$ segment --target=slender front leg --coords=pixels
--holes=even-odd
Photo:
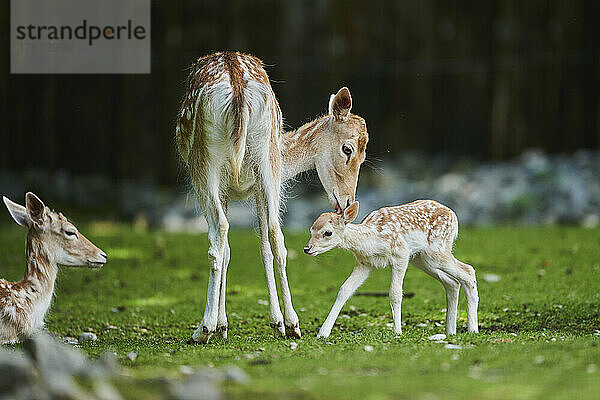
[[[392,274],[389,295],[393,318],[394,328],[394,333],[398,335],[402,334],[401,311],[401,307],[403,292],[402,285],[403,287],[403,281],[408,265],[408,257],[403,257],[398,263],[392,266]]]
[[[270,312],[270,324],[276,337],[285,337],[285,330],[283,322],[283,316],[280,309],[273,267],[273,257],[268,237],[269,233],[267,221],[267,214],[264,196],[261,190],[257,189],[255,194],[255,198],[257,206],[257,216],[260,234],[260,247],[261,255],[265,270],[269,300]]]
[[[228,324],[226,312],[226,280],[228,265],[230,261],[230,247],[227,239],[225,246],[225,250],[223,258],[223,263],[221,275],[221,281],[219,303],[219,309],[218,313],[216,333],[224,339],[227,339],[228,331]]]
[[[319,331],[317,337],[328,337],[339,314],[345,303],[364,282],[370,274],[371,269],[360,264],[357,264],[351,274],[342,285],[339,291],[335,302],[329,314]]]

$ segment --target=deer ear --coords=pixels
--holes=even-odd
[[[345,120],[348,116],[352,107],[352,98],[349,89],[346,87],[342,87],[334,96],[333,93],[330,97],[329,108],[329,114],[333,116],[338,120]]]
[[[344,221],[346,224],[350,223],[355,220],[357,216],[359,205],[358,201],[355,201],[344,210]]]
[[[43,225],[46,216],[44,203],[32,192],[28,192],[26,195],[26,206],[29,217],[35,224],[41,227]]]
[[[31,225],[31,219],[30,219],[26,208],[8,199],[7,197],[3,196],[3,200],[9,212],[13,218],[16,223],[24,227],[29,228]]]

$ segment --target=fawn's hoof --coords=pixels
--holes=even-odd
[[[223,339],[227,339],[228,335],[228,326],[226,325],[222,326],[217,326],[216,330],[215,332],[217,336]]]
[[[286,336],[292,338],[296,338],[298,339],[302,337],[301,332],[299,327],[299,323],[294,325],[286,325],[285,328]]]
[[[284,338],[286,334],[286,333],[283,322],[279,320],[279,322],[270,324],[272,329],[273,329],[274,336],[277,338]]]
[[[318,338],[328,338],[330,334],[331,333],[326,331],[320,330],[316,336]]]
[[[211,331],[205,326],[199,326],[193,334],[191,340],[197,343],[206,344],[210,339],[214,333],[215,331]]]

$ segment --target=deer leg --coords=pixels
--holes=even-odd
[[[287,250],[285,246],[284,238],[279,221],[279,207],[280,203],[279,192],[279,183],[272,173],[270,181],[276,181],[271,185],[267,185],[267,181],[263,180],[263,188],[265,195],[267,208],[268,228],[269,240],[272,248],[275,254],[279,283],[281,289],[283,301],[283,309],[286,334],[291,337],[300,338],[301,334],[299,326],[299,319],[293,307],[290,288],[288,282],[286,270],[287,258]]]
[[[445,257],[433,257],[428,254],[417,254],[411,262],[414,266],[422,270],[435,279],[439,281],[444,286],[446,293],[446,335],[452,335],[456,334],[456,326],[458,299],[460,285],[459,281],[450,274],[444,271],[447,267],[439,263],[439,260],[445,259]]]
[[[284,237],[279,225],[279,221],[277,221],[273,228],[269,230],[269,236],[272,246],[275,250],[275,254],[277,261],[277,269],[280,287],[282,292],[283,303],[283,307],[286,335],[290,337],[299,338],[301,337],[301,332],[299,326],[299,319],[293,307],[290,288],[289,287],[286,270],[287,258],[287,250],[284,243]]]
[[[266,201],[262,191],[259,187],[256,191],[255,198],[257,206],[257,216],[260,234],[260,248],[262,260],[264,265],[267,282],[267,286],[269,298],[270,314],[270,324],[276,337],[285,337],[285,330],[283,322],[283,316],[280,309],[273,267],[273,256],[268,238],[269,234],[267,219],[267,214]]]
[[[467,322],[469,332],[478,332],[477,312],[478,302],[478,295],[474,269],[469,265],[462,263],[446,253],[439,252],[429,253],[419,255],[419,258],[415,258],[415,265],[422,269],[427,273],[442,283],[446,290],[447,307],[446,322],[446,331],[448,335],[456,334],[456,320],[459,290],[461,285],[465,289],[465,293],[467,300]]]
[[[192,335],[192,340],[203,343],[207,343],[216,330],[219,304],[219,299],[223,266],[223,260],[229,225],[219,197],[218,179],[216,180],[210,180],[206,191],[203,195],[203,209],[208,225],[209,251],[209,276],[206,305],[203,319],[201,324]]]
[[[404,277],[408,266],[408,257],[403,257],[394,265],[392,265],[392,274],[389,295],[393,318],[394,328],[394,333],[398,335],[402,334],[401,313],[401,308],[403,292],[402,286]]]
[[[228,329],[228,324],[226,312],[226,279],[228,266],[230,259],[230,247],[227,239],[225,245],[225,250],[223,258],[221,277],[220,293],[219,302],[219,307],[217,321],[217,327],[216,329],[217,335],[221,336],[223,339],[227,339]]]
[[[469,332],[478,332],[478,318],[477,316],[479,299],[476,278],[475,271],[472,266],[462,262],[453,257],[454,264],[457,271],[457,278],[464,289],[467,301],[467,323]]]
[[[459,282],[454,278],[442,270],[437,270],[437,279],[441,282],[445,289],[446,293],[446,335],[456,335],[457,315],[458,301],[460,286]]]
[[[371,270],[367,267],[360,264],[357,264],[351,274],[342,285],[339,291],[335,302],[329,314],[320,329],[317,337],[323,337],[327,338],[330,334],[334,324],[343,306],[356,290],[362,285],[369,275]]]

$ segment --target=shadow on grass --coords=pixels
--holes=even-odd
[[[541,331],[559,331],[563,333],[578,335],[585,334],[591,334],[600,329],[600,315],[599,311],[600,305],[589,303],[578,303],[566,305],[544,305],[544,308],[540,307],[530,307],[524,303],[522,311],[502,310],[494,313],[494,317],[480,321],[480,331],[485,333],[500,332]]]

